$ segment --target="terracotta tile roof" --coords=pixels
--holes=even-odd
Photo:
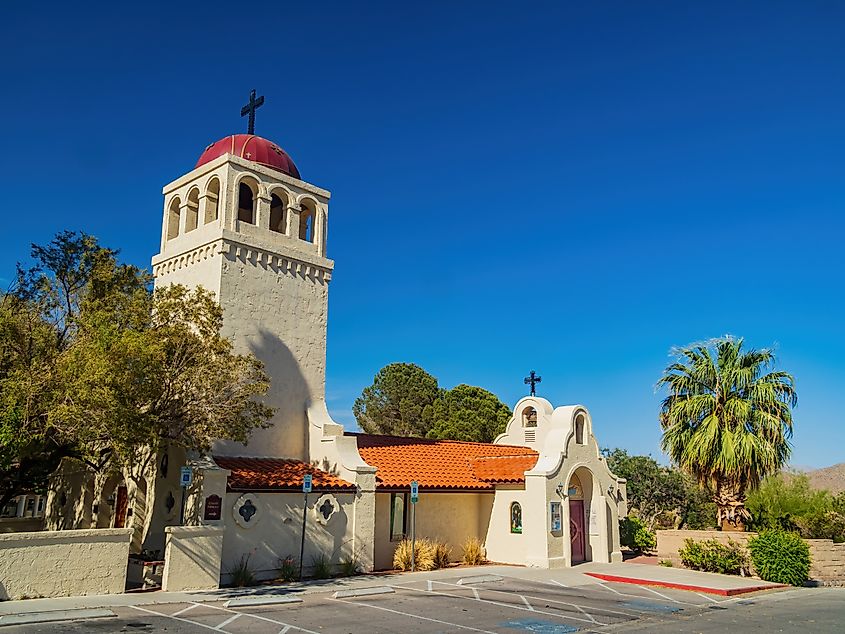
[[[406,488],[414,480],[418,481],[421,489],[438,490],[492,490],[496,482],[524,482],[524,470],[532,468],[538,459],[538,452],[526,447],[428,439],[349,433],[357,438],[358,450],[364,461],[378,469],[376,476],[378,488]]]
[[[310,473],[313,478],[313,491],[331,490],[336,491],[355,490],[355,485],[302,461],[281,459],[215,456],[214,461],[221,467],[231,471],[227,484],[230,491],[302,491],[303,475]]]

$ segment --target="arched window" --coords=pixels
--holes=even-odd
[[[522,514],[521,505],[517,502],[512,502],[510,506],[510,532],[516,534],[522,534]]]
[[[215,176],[209,183],[206,192],[206,198],[204,224],[207,224],[216,221],[218,218],[218,206],[220,185],[220,181]]]
[[[581,413],[576,416],[575,423],[575,439],[576,443],[581,445],[585,444],[585,417],[583,413]]]
[[[522,421],[523,427],[537,427],[537,412],[535,408],[529,406],[523,410],[522,415]]]
[[[309,242],[314,242],[314,236],[316,213],[316,208],[313,202],[306,200],[301,203],[299,239]]]
[[[239,184],[238,201],[238,220],[246,223],[255,224],[255,204],[256,192],[247,182],[243,181]]]
[[[181,203],[180,199],[177,197],[172,200],[168,209],[167,220],[167,239],[169,240],[178,237],[180,220],[180,207]]]
[[[286,233],[286,200],[278,195],[274,194],[271,196],[270,217],[270,223],[269,227],[271,231],[282,233]]]
[[[187,203],[186,220],[185,231],[189,232],[197,228],[198,224],[199,200],[199,188],[192,188],[188,194]]]

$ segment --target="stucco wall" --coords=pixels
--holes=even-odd
[[[164,529],[167,536],[164,573],[162,580],[162,590],[167,591],[177,591],[211,589],[219,587],[224,530],[220,527],[208,526],[170,526]]]
[[[14,518],[0,518],[0,533],[34,532],[44,530],[45,517],[16,517]]]
[[[18,599],[26,597],[53,597],[121,593],[125,588],[131,529],[94,529],[47,532],[0,534],[0,599]]]
[[[228,582],[228,573],[240,560],[242,556],[250,555],[250,567],[260,579],[269,579],[278,577],[279,559],[290,556],[299,561],[303,507],[303,495],[299,493],[264,493],[248,494],[255,500],[258,511],[246,529],[235,520],[235,505],[242,493],[226,493],[223,510],[226,524],[223,545],[222,575],[224,583]],[[355,493],[332,494],[340,508],[325,525],[319,522],[316,507],[322,493],[311,493],[308,500],[304,565],[307,574],[314,556],[325,555],[334,565],[353,554],[354,514]]]
[[[416,507],[416,537],[432,539],[446,543],[452,550],[452,561],[460,561],[462,552],[461,547],[468,538],[474,537],[482,541],[486,540],[494,496],[492,492],[478,493],[442,493],[422,492]],[[375,569],[383,570],[392,568],[393,554],[398,542],[390,542],[390,493],[377,493],[376,500],[375,543],[374,556]],[[410,537],[412,515],[408,515],[408,537]]]
[[[541,501],[541,506],[532,506],[527,503],[528,497],[523,487],[501,487],[497,487],[494,497],[486,539],[487,558],[491,561],[505,563],[525,564],[528,552],[527,541],[531,538],[526,534],[525,527],[526,522],[545,524],[545,506]],[[510,533],[510,507],[513,502],[517,502],[521,505],[523,516],[523,533]]]

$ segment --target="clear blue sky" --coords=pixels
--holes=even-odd
[[[329,253],[337,262],[330,295],[328,394],[333,415],[352,427],[351,402],[379,368],[391,361],[416,361],[448,387],[464,382],[489,388],[511,406],[526,392],[521,379],[533,368],[544,377],[539,392],[556,404],[585,403],[603,444],[659,456],[656,383],[671,347],[732,332],[757,347],[775,345],[782,367],[798,377],[794,465],[821,466],[845,460],[845,219],[845,6],[840,2],[766,2],[443,3],[212,3],[183,8],[180,3],[109,3],[96,9],[73,3],[15,3],[5,8],[0,33],[4,151],[0,155],[3,229],[0,233],[0,277],[8,279],[33,242],[46,242],[60,229],[87,230],[135,264],[147,266],[159,246],[163,184],[190,170],[206,144],[246,127],[238,112],[252,87],[268,99],[257,115],[257,132],[281,144],[293,157],[306,180],[331,190]]]

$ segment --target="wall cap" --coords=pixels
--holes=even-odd
[[[21,541],[29,540],[32,541],[41,540],[45,541],[58,540],[72,540],[84,538],[105,538],[125,537],[127,542],[129,542],[134,529],[130,528],[110,528],[108,529],[85,529],[53,531],[38,531],[24,532],[4,533],[0,534],[0,542]]]
[[[206,525],[199,526],[168,526],[164,529],[166,534],[176,537],[193,537],[222,534],[225,532],[225,527]]]

